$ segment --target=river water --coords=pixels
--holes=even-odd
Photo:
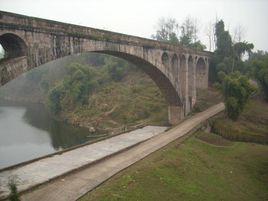
[[[95,138],[88,138],[89,134],[88,130],[84,128],[77,128],[62,122],[57,121],[52,118],[43,105],[39,104],[33,104],[21,105],[1,103],[0,106],[0,169],[12,165],[32,159],[42,156],[83,143],[90,140],[97,139]]]

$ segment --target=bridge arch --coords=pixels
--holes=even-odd
[[[169,65],[169,57],[167,53],[165,51],[162,55],[161,59],[162,63],[165,67],[168,67]]]
[[[197,61],[196,68],[196,84],[197,88],[207,88],[207,72],[206,63],[204,59],[205,58],[199,57]]]
[[[17,34],[9,33],[5,33],[0,36],[0,43],[2,46],[5,52],[4,59],[10,59],[19,57],[28,55],[27,54],[27,48],[26,44],[23,39],[16,35]]]

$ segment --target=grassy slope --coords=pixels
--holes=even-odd
[[[214,132],[223,136],[226,138],[241,141],[246,141],[262,143],[268,143],[268,103],[256,98],[251,100],[250,101],[241,115],[238,120],[234,122],[224,117],[216,119],[213,125],[213,130]]]
[[[246,143],[236,142],[229,144],[225,147],[212,145],[203,142],[195,137],[191,137],[182,144],[177,141],[158,151],[115,176],[104,184],[82,198],[81,201],[109,200],[142,200],[175,200],[192,201],[201,200],[209,200],[213,201],[218,200],[235,201],[240,200],[247,201],[258,200],[262,201],[268,199],[268,171],[268,146]],[[208,136],[213,134],[206,134],[206,140]],[[210,137],[215,140],[215,136]]]
[[[80,201],[103,200],[172,200],[176,201],[181,200],[185,201],[206,200],[241,200],[245,201],[250,200],[268,200],[268,146],[251,143],[235,142],[229,141],[218,135],[202,132],[198,132],[196,135],[190,138],[180,145],[179,141],[174,142],[166,147],[118,174],[93,191],[84,196]],[[238,122],[232,122],[226,119],[222,116],[216,120],[219,127],[227,129],[229,136],[236,136],[238,132],[242,136],[263,135],[268,133],[267,123],[268,111],[267,103],[257,100],[251,100],[247,107],[240,118]],[[197,104],[196,111],[203,110],[221,100],[222,98],[217,91],[211,90],[207,91],[199,91],[199,100]]]

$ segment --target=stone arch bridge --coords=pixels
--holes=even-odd
[[[5,57],[0,62],[0,86],[15,78],[23,73],[50,61],[70,55],[86,52],[97,52],[112,55],[126,60],[134,64],[142,69],[153,79],[164,95],[169,106],[169,123],[176,124],[184,118],[191,110],[196,101],[196,88],[208,88],[208,80],[209,60],[211,56],[211,52],[199,51],[163,42],[112,32],[80,26],[26,16],[0,11],[0,43],[4,49],[5,53]]]

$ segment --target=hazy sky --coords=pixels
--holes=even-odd
[[[109,30],[117,32],[149,38],[155,31],[155,25],[160,17],[172,17],[181,22],[188,16],[197,18],[200,30],[199,33],[200,38],[208,47],[208,41],[205,30],[209,22],[214,22],[217,17],[224,20],[227,29],[232,33],[238,25],[242,26],[245,31],[243,39],[255,44],[255,49],[260,49],[268,51],[268,0],[177,0],[0,0],[0,10],[49,19],[76,24],[97,28]]]

